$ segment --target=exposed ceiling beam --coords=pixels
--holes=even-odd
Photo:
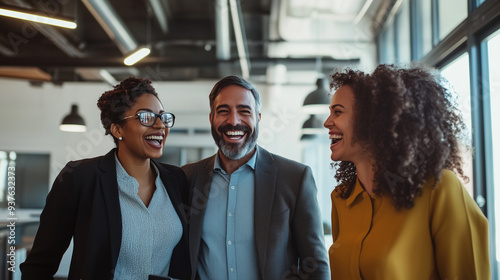
[[[47,81],[47,82],[52,80],[52,76],[46,72],[42,70],[37,67],[12,67],[0,66],[0,77],[7,77],[12,78],[25,79],[35,81]]]
[[[136,41],[130,34],[131,34],[126,26],[122,20],[118,15],[111,5],[107,0],[81,0],[84,4],[108,35],[112,39],[123,54],[127,55],[136,50],[138,45]]]
[[[7,66],[37,66],[45,68],[56,67],[72,67],[79,64],[79,67],[95,67],[100,68],[107,67],[124,67],[122,57],[99,57],[77,58],[70,58],[62,60],[58,60],[48,57],[33,57],[32,59],[20,61],[14,57],[2,58],[2,65]],[[165,67],[212,67],[224,61],[209,57],[194,57],[190,60],[183,57],[175,59],[171,57],[163,57],[165,56],[153,57],[149,56],[144,58],[143,62],[153,68],[158,66]],[[317,61],[317,57],[311,57],[293,58],[287,57],[283,58],[255,57],[250,60],[255,68],[275,64],[299,65],[304,65],[304,67],[315,66]],[[359,63],[359,59],[336,59],[329,57],[321,57],[323,68],[329,68],[331,65]],[[234,58],[226,62],[234,64],[239,63],[239,58]]]

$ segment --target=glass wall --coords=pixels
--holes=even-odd
[[[378,38],[378,45],[384,47],[378,49],[379,58],[379,62],[387,64],[398,63],[407,63],[411,61],[411,37],[410,14],[410,6],[409,1],[403,1],[394,18],[390,19],[392,21],[385,23]]]
[[[411,43],[410,12],[410,6],[408,1],[404,1],[395,19],[396,44],[395,48],[397,49],[397,63],[406,63],[411,61]]]
[[[457,94],[457,101],[466,126],[468,130],[468,135],[467,144],[470,145],[472,141],[472,131],[471,108],[471,103],[469,63],[469,54],[464,53],[441,69],[442,76],[447,79],[449,83],[447,86],[453,92]],[[468,192],[473,198],[473,173],[472,154],[472,150],[463,150],[462,156],[464,163],[464,170],[469,180],[468,182],[463,182]]]
[[[467,17],[467,0],[438,0],[439,37],[440,40],[445,37],[458,25]]]
[[[433,23],[432,16],[432,0],[419,0],[421,1],[416,1],[420,12],[416,15],[419,20],[420,27],[421,29],[420,33],[421,39],[416,41],[419,45],[418,48],[420,52],[419,58],[424,56],[432,49],[433,45],[433,34],[432,29],[433,31],[432,24]]]
[[[500,179],[500,97],[500,32],[496,32],[495,34],[487,38],[485,41],[487,48],[488,79],[486,88],[489,90],[489,98],[491,117],[491,127],[487,130],[491,130],[492,155],[493,185],[490,189],[492,190],[494,196],[495,230],[495,239],[497,244],[496,249],[496,261],[498,265],[500,261]],[[500,279],[500,274],[493,276],[494,279]],[[484,95],[488,97],[488,92]]]
[[[379,37],[379,44],[383,45],[385,47],[383,48],[379,48],[379,61],[382,63],[390,64],[396,62],[396,56],[395,58],[396,53],[394,39],[394,25],[388,25],[383,31]]]

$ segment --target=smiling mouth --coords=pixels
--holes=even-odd
[[[238,140],[244,137],[245,133],[244,131],[236,130],[229,130],[231,131],[227,131],[224,133],[226,137],[227,137],[232,140]]]
[[[335,134],[334,134],[330,136],[331,141],[331,145],[335,145],[336,144],[343,139],[343,135]]]
[[[153,143],[157,145],[161,145],[162,141],[163,141],[164,137],[159,135],[150,135],[145,137],[146,140]]]

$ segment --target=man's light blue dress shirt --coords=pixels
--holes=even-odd
[[[245,164],[230,175],[221,168],[219,154],[216,155],[209,197],[206,207],[201,236],[199,263],[197,272],[201,279],[233,280],[240,279],[258,279],[258,273],[257,257],[254,236],[254,171],[257,151],[254,156]]]

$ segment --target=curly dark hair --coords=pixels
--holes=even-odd
[[[97,105],[101,112],[101,121],[105,130],[105,134],[111,134],[110,128],[113,123],[118,124],[124,116],[125,112],[129,110],[135,103],[138,97],[144,94],[151,94],[158,98],[158,94],[157,93],[151,84],[151,80],[144,78],[137,78],[132,76],[125,79],[117,85],[111,90],[104,92],[98,100]],[[116,145],[119,141],[113,136]]]
[[[374,193],[378,195],[387,194],[391,196],[393,204],[397,209],[414,207],[414,197],[421,195],[424,182],[431,178],[439,178],[443,169],[450,169],[459,174],[464,180],[469,181],[462,168],[461,148],[466,146],[466,128],[452,92],[444,86],[445,81],[436,70],[416,64],[404,69],[393,65],[379,65],[371,75],[350,69],[331,75],[331,86],[334,90],[348,84],[354,92],[354,134],[353,141],[357,141],[373,155],[376,163],[374,167]],[[334,165],[337,169],[335,177],[340,184],[334,191],[345,200],[353,190],[357,175],[356,168],[352,162],[339,162]]]

